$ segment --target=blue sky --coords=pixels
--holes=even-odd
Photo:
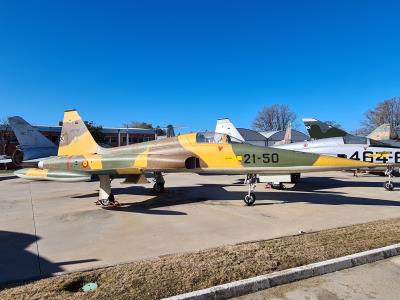
[[[363,113],[384,99],[400,95],[400,26],[398,20],[400,1],[186,1],[39,1],[12,1],[0,0],[0,117],[20,115],[35,124],[55,124],[61,119],[64,109],[77,108],[85,119],[106,126],[118,126],[128,121],[137,120],[163,125],[170,123],[189,126],[189,130],[212,129],[217,118],[229,117],[240,127],[249,127],[257,113],[263,106],[275,103],[287,104],[301,117],[315,117],[325,120],[335,120],[350,130],[356,129],[363,117]]]

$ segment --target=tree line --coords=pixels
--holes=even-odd
[[[388,122],[391,126],[391,134],[392,138],[399,138],[397,135],[396,130],[400,125],[400,97],[392,97],[394,98],[387,99],[379,103],[373,108],[364,113],[364,118],[359,129],[357,131],[358,134],[363,134],[365,135],[369,133],[377,127]],[[297,118],[296,114],[285,104],[275,104],[263,107],[258,113],[252,124],[252,128],[258,131],[285,130],[289,122],[293,123]],[[333,121],[326,121],[326,123],[336,127],[341,127],[340,124]]]
[[[364,113],[364,118],[359,129],[357,129],[356,134],[365,135],[369,133],[377,127],[388,122],[391,126],[391,137],[394,139],[400,139],[396,131],[400,126],[400,97],[394,97],[380,102],[373,108]],[[259,131],[285,130],[289,122],[294,123],[297,117],[287,104],[273,104],[272,105],[263,107],[258,113],[252,124],[252,128]],[[3,130],[0,131],[0,154],[4,154],[6,151],[5,147],[11,140],[13,136],[11,128],[8,123],[8,120],[5,118],[0,120]],[[154,126],[150,123],[139,121],[133,121],[123,124],[123,127],[151,129],[155,129],[158,135],[166,135],[166,131],[159,126]],[[99,143],[104,143],[105,139],[101,125],[98,125],[93,122],[85,122],[94,139]],[[326,123],[336,127],[341,127],[341,125],[334,121],[326,121]]]

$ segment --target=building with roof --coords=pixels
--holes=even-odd
[[[260,134],[264,136],[264,137],[268,139],[268,145],[272,147],[275,143],[284,139],[286,131],[281,130],[279,131],[271,131],[261,132]],[[291,131],[291,138],[290,143],[299,142],[303,142],[307,140],[310,140],[310,137],[306,134],[297,130],[293,129]]]
[[[104,136],[104,141],[101,146],[112,147],[120,146],[154,140],[157,138],[156,129],[128,128],[123,128],[103,127],[101,131]],[[0,155],[12,156],[18,145],[18,141],[16,138],[9,125],[0,125]],[[37,129],[52,142],[57,145],[59,144],[62,126],[32,125]]]
[[[258,132],[254,130],[242,128],[237,128],[240,134],[246,142],[254,145],[261,146],[273,146],[277,142],[283,140],[285,135],[286,131],[283,130],[279,131],[274,131]],[[297,130],[292,129],[292,137],[291,142],[302,142],[311,138],[309,136]]]

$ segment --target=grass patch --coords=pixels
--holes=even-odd
[[[226,246],[195,252],[169,255],[149,260],[145,260],[118,266],[91,271],[81,272],[49,278],[11,288],[7,288],[0,292],[0,299],[84,299],[88,298],[105,299],[115,298],[122,299],[157,299],[233,281],[273,272],[346,255],[394,244],[400,242],[400,218],[396,218],[311,233],[268,240],[245,243],[230,246]],[[85,294],[81,290],[82,285],[92,281],[98,282],[99,288],[94,292]]]

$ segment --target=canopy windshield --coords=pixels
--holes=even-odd
[[[207,132],[201,132],[197,133],[196,138],[196,142],[199,143],[211,143],[215,144],[226,143],[243,143],[243,142],[231,136],[224,134],[213,132],[205,131]]]
[[[389,147],[393,148],[394,146],[384,142],[378,141],[373,139],[369,139],[370,143],[371,146],[378,147]]]

